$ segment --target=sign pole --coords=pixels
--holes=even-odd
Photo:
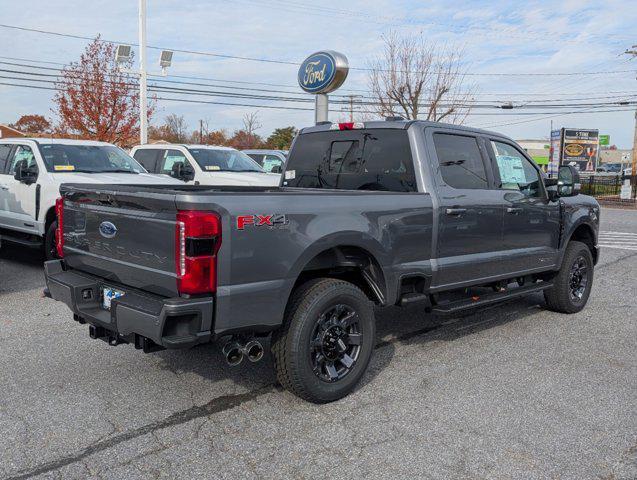
[[[139,82],[140,92],[140,144],[148,144],[147,127],[148,120],[147,105],[147,82],[146,59],[146,0],[139,0],[139,37],[140,59],[140,78]]]
[[[329,98],[327,94],[317,94],[315,100],[315,123],[317,124],[321,122],[327,122],[329,114]]]

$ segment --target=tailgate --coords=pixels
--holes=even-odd
[[[167,296],[177,296],[175,265],[175,243],[176,221],[175,192],[167,186],[159,187],[96,185],[88,187],[84,185],[63,185],[60,190],[65,200],[63,219],[64,258],[68,267],[96,275],[115,285],[120,284]]]

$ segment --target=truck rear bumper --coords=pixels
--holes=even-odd
[[[205,343],[211,340],[210,326],[212,322],[214,307],[214,297],[189,299],[183,298],[167,298],[146,293],[115,284],[102,278],[71,270],[66,271],[62,260],[45,261],[45,276],[50,297],[66,304],[72,311],[77,320],[91,324],[91,337],[104,339],[113,344],[129,342],[135,344],[136,347],[151,351],[153,344],[166,348],[188,348],[200,343]],[[112,287],[123,292],[124,296],[112,300],[110,311],[103,307],[102,291],[104,286]]]

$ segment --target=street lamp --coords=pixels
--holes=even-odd
[[[170,67],[172,63],[173,52],[168,50],[162,50],[160,56],[160,65],[162,73],[162,77],[167,75],[166,68]]]
[[[131,58],[132,47],[129,45],[117,45],[116,50],[116,63],[121,64],[129,62]]]

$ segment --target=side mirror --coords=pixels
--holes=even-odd
[[[28,185],[33,183],[37,180],[38,172],[36,164],[30,167],[27,160],[19,160],[16,164],[14,168],[14,178],[19,181]]]
[[[271,173],[275,173],[278,174],[282,173],[282,169],[281,165],[276,165],[272,167],[271,172]]]
[[[189,181],[194,179],[194,171],[190,165],[186,165],[182,162],[175,162],[172,167],[171,176],[174,178],[179,179],[183,181]]]
[[[579,173],[575,167],[570,165],[560,166],[558,171],[557,194],[560,197],[567,197],[579,195],[581,187]]]

